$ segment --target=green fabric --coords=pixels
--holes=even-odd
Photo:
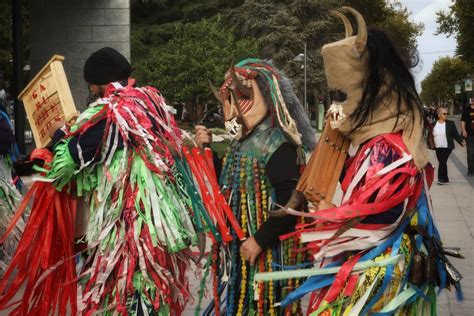
[[[68,146],[70,139],[64,139],[57,144],[54,149],[54,159],[50,165],[50,169],[46,175],[47,178],[55,180],[54,184],[58,191],[61,191],[74,177],[74,173],[76,169],[77,165],[74,161],[69,151]]]
[[[229,146],[228,151],[234,155],[242,154],[250,157],[254,157],[261,161],[266,165],[274,152],[284,143],[288,142],[282,131],[279,127],[273,127],[272,117],[268,117],[257,126],[251,133],[241,140],[233,140]]]

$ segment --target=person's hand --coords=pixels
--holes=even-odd
[[[55,120],[52,124],[50,129],[49,130],[49,137],[52,138],[53,138],[56,131],[64,126],[65,126],[65,121],[62,119],[58,120]]]
[[[68,129],[75,124],[77,119],[79,115],[79,113],[77,113],[73,115],[72,116],[66,123],[66,125]]]
[[[463,137],[467,138],[467,131],[465,130],[464,129],[461,133]]]
[[[196,125],[198,126],[195,126],[196,133],[194,139],[198,147],[202,148],[206,144],[211,144],[212,142],[212,134],[211,130],[208,130],[205,126],[201,125]]]
[[[466,146],[466,141],[464,138],[461,143],[462,148],[463,147]]]
[[[254,266],[256,259],[261,252],[262,252],[262,248],[260,246],[256,241],[254,237],[250,237],[241,245],[240,250],[241,255],[246,259],[244,260],[249,261],[249,262],[251,266]]]

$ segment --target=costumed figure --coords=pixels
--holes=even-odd
[[[436,294],[439,289],[454,286],[461,297],[460,275],[445,256],[449,254],[460,257],[458,249],[443,248],[438,231],[433,221],[429,188],[433,179],[433,167],[428,164],[423,132],[423,110],[410,70],[410,64],[402,59],[384,32],[377,29],[367,29],[363,17],[354,9],[346,7],[334,14],[342,18],[346,27],[346,39],[322,46],[322,50],[327,80],[332,100],[328,115],[330,126],[344,135],[358,148],[356,154],[347,163],[341,186],[343,193],[342,203],[338,207],[323,199],[319,202],[312,198],[312,185],[297,184],[305,190],[301,192],[316,206],[310,213],[303,214],[288,209],[284,213],[308,216],[314,222],[298,225],[296,232],[283,237],[297,235],[313,255],[314,263],[312,268],[255,275],[257,280],[266,282],[295,277],[309,277],[302,285],[284,298],[280,305],[287,306],[304,295],[311,293],[308,310],[310,315],[436,315]],[[349,20],[342,12],[352,12],[358,24],[357,35],[353,36]],[[319,177],[319,173],[305,178],[308,183]],[[317,155],[312,155],[306,170],[318,172],[309,168]],[[329,136],[318,143],[331,142]]]
[[[212,274],[214,289],[214,306],[209,306],[205,313],[213,310],[217,314],[222,312],[228,315],[279,314],[284,310],[275,307],[275,303],[285,296],[286,292],[298,286],[299,280],[293,280],[256,285],[253,279],[256,272],[280,270],[282,265],[295,265],[305,260],[304,253],[298,250],[300,243],[294,238],[281,243],[277,237],[293,230],[298,218],[293,215],[281,218],[269,217],[274,204],[286,204],[299,178],[299,166],[304,165],[302,146],[311,151],[315,144],[315,134],[303,109],[293,91],[290,82],[270,63],[257,59],[247,59],[231,66],[226,74],[224,83],[219,90],[211,85],[214,94],[223,106],[223,113],[227,128],[236,134],[224,155],[220,180],[221,187],[246,237],[245,241],[235,237],[228,247],[223,248],[215,244],[212,252]],[[294,314],[300,311],[299,305],[295,304],[286,309],[285,313]],[[197,137],[206,131],[198,130]]]
[[[191,255],[188,247],[199,243],[199,233],[209,232],[213,240],[227,242],[233,239],[226,225],[227,221],[236,223],[231,213],[224,214],[225,198],[219,193],[217,178],[210,172],[212,165],[197,148],[192,149],[183,145],[184,132],[177,127],[172,114],[173,110],[154,87],[135,87],[135,80],[130,78],[131,66],[122,55],[112,48],[103,48],[92,54],[85,63],[84,76],[92,91],[100,97],[87,108],[70,127],[66,125],[56,131],[53,138],[53,154],[42,148],[34,158],[42,157],[45,162],[42,175],[27,194],[22,205],[32,200],[33,209],[22,239],[5,276],[0,283],[0,309],[12,308],[11,315],[77,315],[119,315],[180,315],[189,299],[188,282],[185,275]],[[87,244],[82,251],[82,258],[76,268],[75,263],[78,257],[74,249],[75,237],[80,236]],[[86,231],[76,231],[84,220]]]
[[[0,235],[3,235],[12,219],[16,209],[18,206],[21,198],[21,194],[16,186],[19,181],[19,177],[12,178],[12,168],[13,162],[18,158],[18,150],[16,146],[13,128],[11,123],[3,100],[0,100]],[[24,227],[24,223],[23,219],[19,219],[18,223],[9,236],[2,242],[0,252],[0,275],[3,275],[19,240]]]

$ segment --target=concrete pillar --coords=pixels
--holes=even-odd
[[[115,48],[130,60],[130,0],[30,0],[31,12],[30,20],[31,40],[30,54],[31,76],[33,77],[54,54],[65,55],[64,66],[75,103],[78,110],[83,110],[88,93],[86,84],[83,78],[83,65],[88,56],[93,52],[103,47],[107,46]]]

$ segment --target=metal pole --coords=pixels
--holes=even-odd
[[[11,0],[12,12],[12,44],[13,66],[13,73],[12,96],[14,103],[14,123],[16,141],[21,154],[25,154],[25,140],[24,136],[25,116],[23,107],[21,103],[17,98],[23,86],[23,66],[22,68],[23,61],[22,54],[23,56],[22,43],[22,1],[18,0]]]
[[[307,95],[307,45],[305,41],[304,46],[304,109],[305,109],[307,116],[308,114]]]

